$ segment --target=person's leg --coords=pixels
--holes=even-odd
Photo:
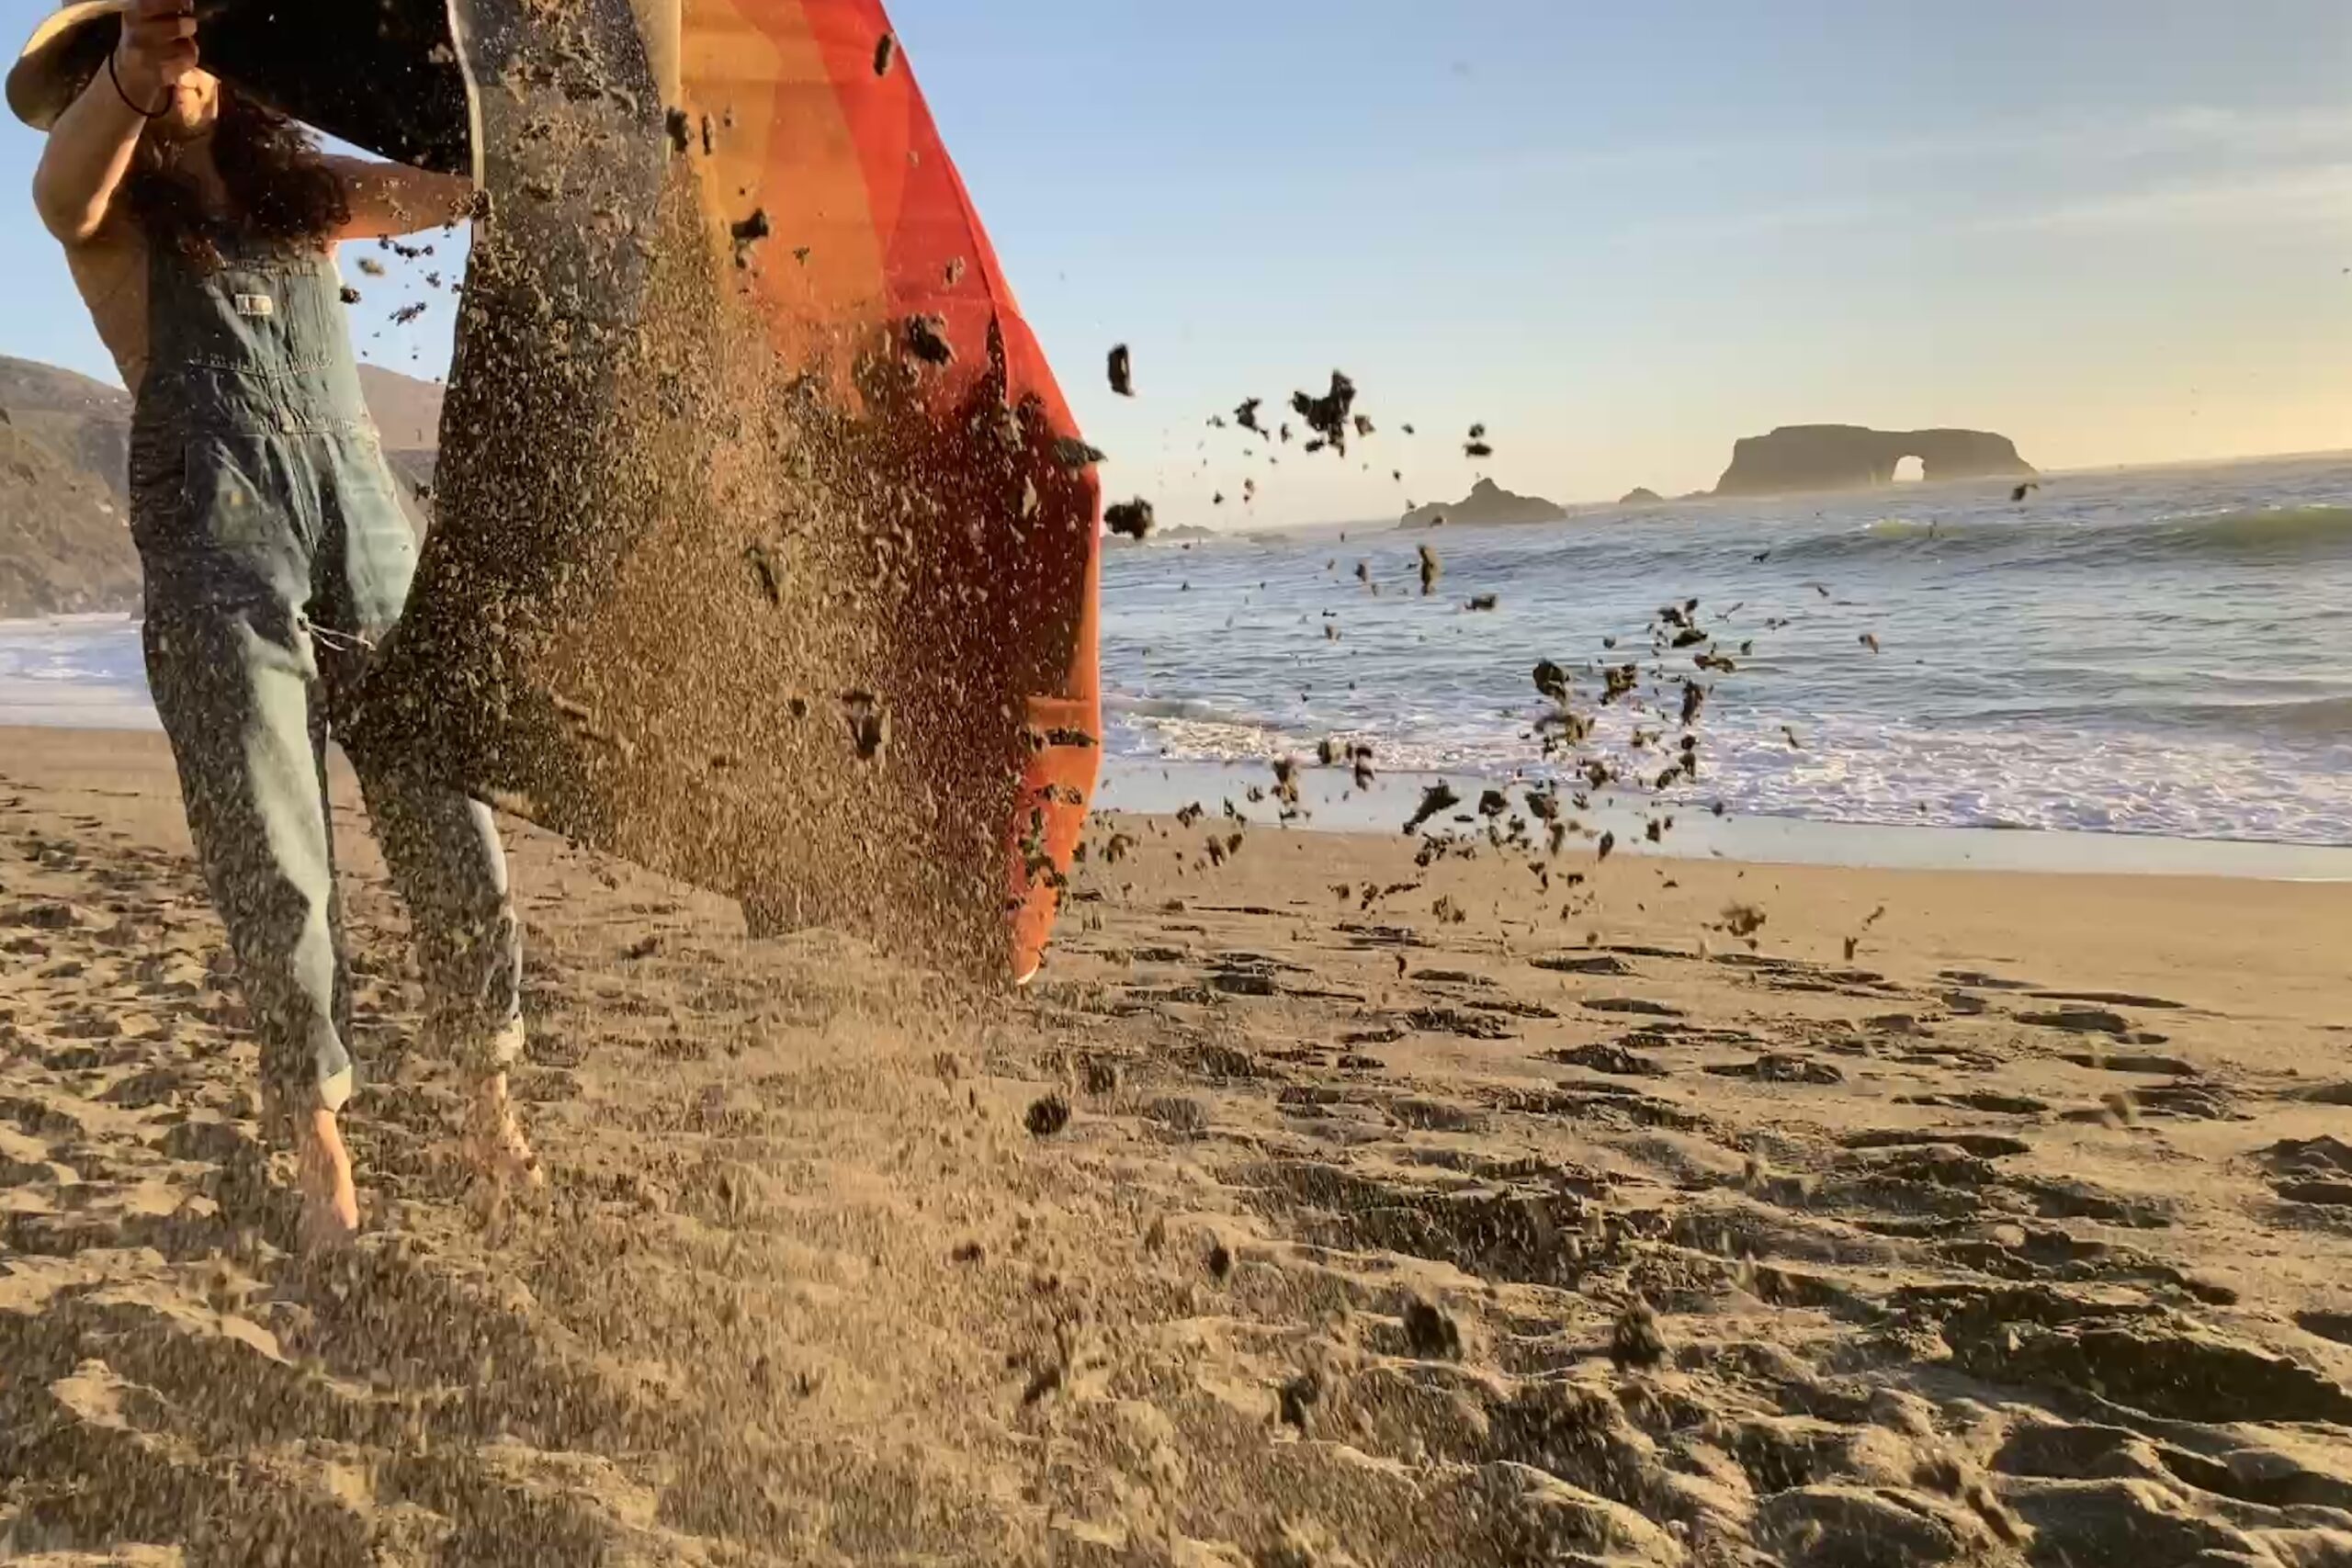
[[[265,1097],[273,1115],[293,1121],[305,1202],[304,1238],[315,1246],[350,1235],[357,1226],[356,1194],[334,1119],[355,1087],[353,1065],[345,1043],[348,983],[343,965],[330,820],[323,791],[322,732],[316,669],[300,615],[265,581],[241,571],[158,572],[151,564],[143,640],[151,689],[175,755],[190,829],[213,904],[227,928],[243,994],[261,1048]]]
[[[525,1034],[520,1008],[521,931],[511,899],[504,857],[490,808],[423,775],[399,758],[381,756],[361,739],[346,750],[359,776],[372,823],[395,884],[408,908],[428,998],[428,1030],[434,1043],[467,1074],[473,1089],[467,1129],[467,1156],[483,1174],[501,1179],[537,1180],[537,1165],[513,1112],[505,1076],[521,1053]]]
[[[372,745],[357,710],[372,649],[395,627],[415,565],[414,540],[390,491],[393,480],[371,438],[355,434],[326,440],[326,549],[339,549],[340,574],[327,573],[317,612],[328,649],[321,658],[336,732],[360,780],[369,816],[396,887],[407,907],[426,985],[432,1040],[468,1074],[474,1089],[467,1132],[467,1153],[483,1174],[501,1180],[537,1181],[537,1168],[508,1098],[506,1073],[521,1053],[521,930],[512,901],[503,852],[490,808],[434,778],[413,760]]]

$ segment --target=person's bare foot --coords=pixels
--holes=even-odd
[[[325,1251],[349,1243],[359,1231],[359,1213],[350,1159],[334,1111],[315,1108],[299,1123],[297,1134],[298,1180],[302,1201],[300,1237],[305,1252]]]
[[[462,1146],[464,1156],[476,1174],[499,1193],[544,1188],[546,1178],[516,1117],[505,1074],[502,1070],[479,1078],[466,1119]]]

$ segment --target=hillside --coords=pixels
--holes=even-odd
[[[135,609],[140,578],[127,530],[127,473],[131,398],[119,388],[44,363],[0,356],[0,618],[83,611]],[[361,385],[381,434],[413,525],[424,526],[415,488],[431,479],[443,391],[439,386],[363,365]]]
[[[119,493],[99,479],[86,465],[22,428],[13,413],[0,426],[0,618],[129,608],[138,602],[141,577]]]
[[[436,447],[445,389],[440,384],[426,382],[364,364],[358,368],[362,389],[387,450],[396,452],[430,451]]]

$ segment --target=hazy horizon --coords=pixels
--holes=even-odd
[[[2058,12],[2012,0],[1968,8],[1815,3],[1761,11],[1720,0],[1589,14],[1530,0],[1479,0],[1438,17],[1402,0],[1366,0],[1339,29],[1304,13],[1207,2],[1181,7],[1035,0],[1008,19],[946,0],[899,0],[892,16],[1014,284],[1104,465],[1106,491],[1150,497],[1164,523],[1251,528],[1399,514],[1408,503],[1458,499],[1481,473],[1514,491],[1583,504],[1643,486],[1668,496],[1712,487],[1739,436],[1807,422],[1997,430],[2045,471],[2221,460],[2352,446],[2352,111],[2338,103],[2352,49],[2352,16],[2312,0],[2233,7],[2098,0]],[[53,245],[32,221],[28,201],[0,248],[17,289],[6,350],[114,379]],[[1341,367],[1381,432],[1344,460],[1277,446],[1280,467],[1243,459],[1238,434],[1205,423],[1251,395],[1275,409]],[[364,356],[430,378],[446,366],[451,311],[413,279],[366,279],[356,323]],[[26,191],[40,139],[17,127],[0,138],[0,176]],[[1114,341],[1133,345],[1138,399],[1108,392],[1102,356]],[[48,0],[0,0],[0,24],[27,33]],[[1459,446],[1470,423],[1488,425],[1495,458],[1473,465]],[[381,319],[412,299],[432,307],[405,330]]]

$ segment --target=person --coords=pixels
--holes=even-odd
[[[48,135],[33,197],[134,400],[130,471],[131,530],[143,569],[143,647],[151,690],[175,760],[188,822],[212,902],[225,924],[262,1057],[265,1107],[274,1124],[293,1123],[306,1246],[332,1245],[355,1234],[359,1220],[350,1160],[337,1121],[354,1088],[348,975],[336,888],[324,746],[343,741],[395,884],[410,912],[428,994],[426,1036],[470,1074],[463,1147],[477,1173],[501,1193],[541,1180],[508,1093],[506,1072],[521,1049],[520,940],[502,847],[489,809],[371,747],[353,724],[369,658],[401,615],[417,552],[361,391],[334,252],[338,243],[440,227],[471,212],[469,181],[322,152],[311,133],[200,66],[192,0],[81,0],[45,19],[6,81],[11,109]]]

